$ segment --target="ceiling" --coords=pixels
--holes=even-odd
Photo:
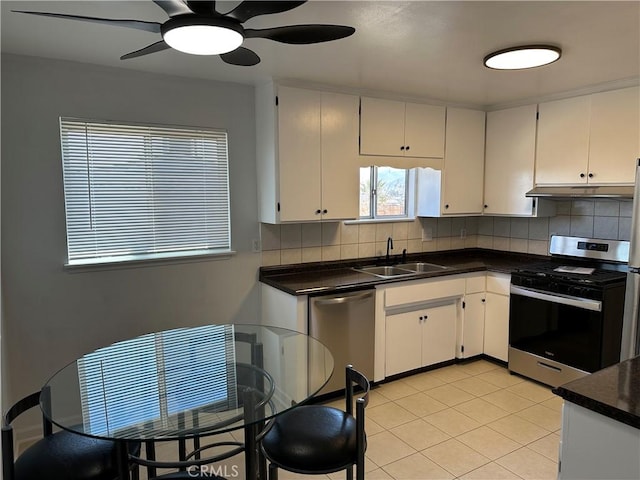
[[[244,43],[263,59],[258,66],[244,67],[225,64],[217,57],[194,56],[170,50],[124,61],[118,60],[121,55],[139,49],[160,39],[159,35],[125,28],[12,13],[12,9],[30,10],[119,19],[134,19],[165,22],[167,15],[151,1],[9,1],[1,0],[1,46],[3,52],[84,62],[156,73],[250,84],[255,84],[271,78],[406,98],[422,98],[450,103],[490,108],[584,89],[637,82],[640,75],[640,2],[636,1],[543,1],[539,2],[517,1],[484,2],[480,1],[311,1],[289,12],[252,18],[244,24],[248,28],[263,28],[291,24],[320,23],[351,25],[357,32],[349,38],[317,45],[286,45],[263,39],[248,39]],[[508,72],[489,70],[482,65],[482,58],[492,51],[509,46],[529,43],[552,43],[563,47],[563,58],[554,64],[529,70]],[[238,2],[218,2],[217,8],[221,13],[231,10]]]

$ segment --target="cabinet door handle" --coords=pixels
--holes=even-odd
[[[419,319],[421,322],[423,320],[423,316],[420,316]]]
[[[487,209],[488,207],[488,205],[486,204],[484,204],[484,208]]]
[[[594,174],[593,173],[589,173],[588,176],[589,178],[593,178],[594,176]]]
[[[402,151],[406,150],[405,149],[405,146],[401,146],[400,149]]]
[[[449,208],[449,204],[446,204],[445,207],[445,209],[448,209]]]
[[[315,214],[317,215],[321,213],[321,210],[319,209],[317,210],[316,210]]]
[[[585,176],[585,174],[584,173],[580,173],[580,178],[584,178]]]
[[[322,212],[323,214],[327,214],[328,212],[327,208],[326,210],[325,208]]]
[[[407,146],[405,148],[407,152],[410,148],[410,146]]]

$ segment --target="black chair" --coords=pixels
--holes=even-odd
[[[63,430],[54,433],[52,424],[43,415],[43,437],[25,451],[14,462],[13,429],[11,423],[24,412],[39,405],[41,392],[36,392],[20,400],[8,410],[3,419],[2,440],[3,478],[9,480],[63,479],[68,480],[113,480],[118,478],[116,444],[111,441],[97,439]],[[140,447],[139,442],[133,442],[129,444],[129,453],[138,454]],[[134,478],[137,478],[137,469],[134,468]]]
[[[353,480],[353,466],[356,466],[356,480],[364,480],[364,463],[366,447],[366,438],[364,428],[365,418],[364,414],[368,401],[370,386],[368,379],[350,365],[346,367],[346,412],[332,407],[317,405],[309,405],[296,407],[276,417],[268,431],[262,439],[262,449],[269,462],[269,480],[277,480],[278,468],[301,474],[327,474],[346,469],[347,480]],[[356,400],[356,416],[353,416],[354,383],[364,391]]]

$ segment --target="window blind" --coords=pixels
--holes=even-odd
[[[148,258],[212,253],[230,250],[230,231],[227,136],[225,131],[150,125],[130,125],[66,118],[60,119],[69,264],[97,263]]]

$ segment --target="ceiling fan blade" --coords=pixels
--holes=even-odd
[[[187,0],[186,3],[193,13],[200,15],[208,15],[217,14],[215,7],[216,3],[214,0]]]
[[[191,10],[183,0],[153,0],[154,3],[164,10],[169,17],[173,17],[179,15],[186,14],[190,14],[193,12]]]
[[[304,0],[302,1],[244,1],[226,15],[227,16],[237,20],[242,23],[251,18],[261,15],[265,15],[284,12],[291,10],[307,2]]]
[[[50,17],[54,17],[88,22],[129,28],[146,31],[154,33],[160,33],[160,28],[161,24],[156,22],[150,22],[135,20],[130,20],[110,19],[73,15],[53,13],[13,10],[13,12],[34,15]]]
[[[238,47],[238,48],[230,52],[220,55],[220,58],[225,62],[229,64],[241,66],[252,66],[258,64],[260,61],[260,57],[253,51],[243,47]]]
[[[347,37],[355,33],[354,27],[334,25],[292,25],[287,26],[263,29],[245,29],[244,34],[246,38],[264,38],[283,43],[292,44],[309,44],[325,42],[339,39]]]
[[[127,54],[119,58],[122,60],[124,60],[138,57],[165,50],[171,48],[169,45],[164,42],[164,39],[159,41],[141,49]]]

